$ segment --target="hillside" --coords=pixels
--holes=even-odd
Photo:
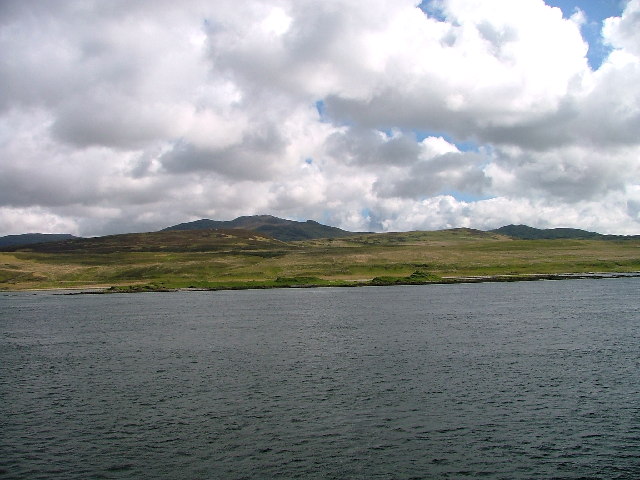
[[[338,286],[446,283],[499,278],[503,281],[530,280],[568,273],[583,274],[587,272],[640,272],[640,240],[613,242],[591,239],[519,240],[496,233],[460,228],[433,232],[422,231],[351,235],[339,238],[321,238],[292,242],[284,242],[253,231],[237,229],[221,230],[182,230],[110,236],[5,248],[0,253],[0,290],[16,290],[34,288],[65,288],[112,287],[129,291],[143,291],[190,287],[207,289],[258,288],[329,285]]]
[[[256,232],[238,229],[233,230],[205,230],[169,231],[125,234],[88,238],[76,238],[55,242],[51,242],[28,245],[18,245],[1,248],[6,252],[28,252],[54,254],[85,254],[89,255],[119,253],[124,252],[195,252],[228,251],[246,252],[257,249],[284,248],[287,244]]]
[[[53,234],[31,233],[26,234],[10,235],[0,237],[0,248],[21,245],[26,245],[50,242],[56,242],[69,239],[77,238],[70,234]]]
[[[491,231],[492,232],[508,236],[512,238],[525,240],[546,239],[590,239],[613,240],[621,240],[638,239],[640,236],[609,235],[605,235],[598,233],[579,229],[567,228],[539,229],[525,225],[507,225]]]
[[[301,222],[283,219],[268,215],[257,215],[255,216],[242,216],[230,221],[222,221],[203,219],[167,227],[163,231],[210,229],[242,229],[254,231],[265,234],[282,241],[295,241],[322,238],[341,238],[355,234],[336,227],[323,225],[312,220]]]

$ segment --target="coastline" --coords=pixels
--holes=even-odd
[[[497,283],[550,280],[605,279],[628,278],[640,278],[640,271],[633,272],[598,272],[576,273],[536,274],[517,274],[446,277],[422,279],[410,276],[404,277],[375,278],[370,280],[306,282],[302,281],[280,282],[280,283],[256,281],[230,285],[223,284],[214,286],[173,288],[154,285],[137,285],[90,288],[80,288],[21,290],[26,291],[59,292],[58,295],[80,295],[103,294],[179,292],[192,291],[217,291],[288,288],[325,288],[329,287],[340,288],[425,285],[443,285],[477,283]],[[12,292],[6,290],[2,292]]]

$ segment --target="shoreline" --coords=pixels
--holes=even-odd
[[[6,289],[0,290],[1,294],[14,293],[51,293],[57,295],[90,295],[136,293],[161,293],[203,291],[258,290],[271,289],[310,288],[345,288],[368,287],[425,285],[443,285],[481,283],[498,283],[549,280],[640,278],[640,270],[631,272],[604,272],[536,274],[510,274],[463,276],[445,276],[436,278],[406,277],[377,277],[372,279],[350,280],[323,280],[319,282],[306,281],[292,277],[290,282],[252,281],[230,285],[222,284],[218,286],[190,287],[165,287],[151,284],[112,286],[60,287],[25,289]]]
[[[465,276],[456,277],[448,276],[435,279],[424,279],[409,277],[376,278],[367,280],[346,281],[342,280],[334,281],[329,280],[319,283],[294,282],[281,284],[251,282],[235,285],[225,285],[206,287],[183,287],[179,288],[163,287],[155,285],[138,285],[89,288],[49,289],[28,290],[31,291],[56,292],[60,295],[120,294],[125,293],[167,293],[176,292],[250,290],[298,288],[345,288],[368,287],[426,285],[444,285],[478,283],[496,283],[549,280],[604,279],[629,278],[640,278],[640,271],[632,272],[599,272],[577,273],[535,274],[516,274]]]

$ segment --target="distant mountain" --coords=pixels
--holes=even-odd
[[[491,231],[492,232],[508,236],[513,238],[530,240],[535,239],[590,239],[613,240],[621,240],[638,238],[638,236],[607,235],[579,229],[569,228],[540,229],[524,225],[507,225]]]
[[[254,231],[270,236],[278,240],[285,241],[305,240],[319,238],[336,238],[350,236],[356,234],[336,227],[326,226],[312,220],[301,222],[283,219],[268,215],[258,215],[254,216],[242,216],[230,221],[220,221],[204,219],[183,223],[166,228],[162,231],[183,230],[222,229],[242,229]]]
[[[61,253],[94,254],[133,252],[183,252],[232,251],[249,254],[256,250],[270,250],[288,248],[283,242],[253,231],[237,229],[227,230],[215,230],[163,231],[157,232],[121,234],[89,238],[76,238],[55,242],[40,243],[29,245],[0,247],[1,251],[27,251],[41,253]]]
[[[36,244],[41,243],[55,242],[78,238],[70,234],[53,234],[31,233],[27,233],[27,234],[11,235],[0,237],[0,248],[5,247]]]
[[[15,251],[24,250],[49,253],[78,252],[105,253],[119,251],[203,251],[222,248],[253,248],[254,242],[262,248],[265,244],[302,240],[321,238],[337,238],[367,234],[372,232],[350,232],[335,227],[327,226],[311,220],[301,222],[283,219],[268,215],[242,216],[230,221],[219,221],[204,219],[172,226],[159,231],[141,234],[124,234],[90,238],[82,238],[67,234],[45,234],[33,233],[0,237],[0,251]],[[516,239],[590,239],[615,241],[638,240],[640,236],[605,235],[579,229],[567,228],[539,229],[523,225],[508,225],[486,232],[463,228],[440,231],[449,235],[472,237],[479,237],[500,234]],[[400,242],[428,232],[417,232],[372,234],[371,241],[389,239]],[[216,232],[197,232],[204,230],[216,230]]]

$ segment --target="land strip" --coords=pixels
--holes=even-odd
[[[502,235],[468,229],[454,229],[434,232],[413,232],[360,235],[342,238],[284,242],[251,232],[210,230],[122,235],[49,244],[45,247],[31,246],[0,252],[0,290],[53,289],[95,289],[110,291],[165,291],[179,289],[222,289],[417,284],[492,281],[516,281],[542,279],[587,278],[615,274],[636,275],[640,270],[640,240],[634,239],[616,241],[592,239],[516,240]]]

